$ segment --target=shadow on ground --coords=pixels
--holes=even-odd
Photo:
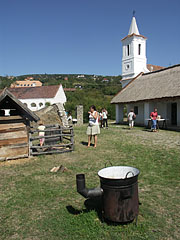
[[[76,209],[71,205],[66,206],[67,211],[71,214],[74,215],[85,214],[93,210],[95,210],[101,223],[107,223],[105,224],[115,226],[124,225],[128,225],[128,224],[133,222],[134,220],[130,221],[132,222],[123,223],[113,222],[108,220],[103,217],[102,208],[102,199],[98,197],[99,198],[89,199],[88,199],[84,201],[85,209],[80,210]]]

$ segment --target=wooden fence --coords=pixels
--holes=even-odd
[[[36,128],[31,128],[29,135],[29,155],[32,156],[36,155],[49,154],[60,153],[69,152],[74,150],[74,132],[72,127],[66,127],[66,128],[59,125],[46,125],[44,130],[39,130]],[[44,142],[43,146],[40,146],[39,141],[39,140],[43,138],[44,138]],[[44,132],[44,136],[39,136],[39,132]]]

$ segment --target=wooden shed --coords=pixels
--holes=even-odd
[[[28,157],[29,155],[29,137],[30,123],[33,121],[37,122],[39,119],[39,117],[29,109],[21,102],[11,93],[5,88],[0,95],[0,161],[3,161],[13,159]]]

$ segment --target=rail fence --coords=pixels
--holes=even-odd
[[[69,152],[74,150],[74,132],[73,127],[64,127],[57,124],[55,125],[46,125],[44,130],[38,130],[38,128],[31,128],[30,132],[29,133],[29,155],[31,156],[47,154],[51,154]],[[41,139],[44,138],[44,143],[41,147],[40,145],[40,139]],[[39,132],[44,132],[44,136],[39,136]]]

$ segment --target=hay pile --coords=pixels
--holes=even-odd
[[[57,107],[56,105],[52,105],[47,107],[46,107],[40,110],[35,112],[38,117],[39,115],[39,118],[44,122],[42,123],[46,125],[51,124],[58,124],[62,125],[62,122],[58,114]]]

